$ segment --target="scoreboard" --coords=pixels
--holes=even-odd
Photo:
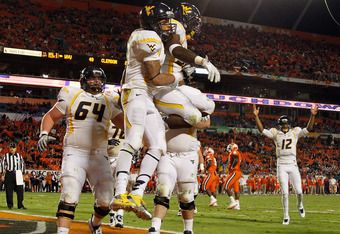
[[[115,58],[109,58],[94,56],[80,55],[76,55],[64,53],[60,53],[48,51],[40,51],[24,49],[12,48],[8,47],[4,47],[3,49],[3,53],[6,54],[11,54],[15,55],[24,56],[38,57],[47,59],[52,60],[59,60],[83,62],[89,62],[94,64],[98,64],[117,65],[124,66],[126,62],[123,60]]]

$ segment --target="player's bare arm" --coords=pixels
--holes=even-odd
[[[180,36],[177,34],[172,34],[169,38],[165,43],[165,49],[171,52],[172,55],[177,58],[186,63],[195,64],[195,59],[198,55],[187,49],[181,46],[180,40]],[[174,48],[170,51],[170,47],[172,47]]]
[[[144,64],[150,78],[149,77],[149,81],[154,85],[157,86],[161,86],[168,85],[174,83],[176,79],[174,75],[169,74],[165,73],[160,73],[161,65],[159,60],[154,60],[150,61],[145,61]]]
[[[204,160],[203,155],[201,150],[200,149],[197,151],[199,158],[199,165],[200,173],[203,174],[204,172]]]
[[[46,113],[42,120],[41,124],[40,133],[45,132],[49,133],[53,127],[58,121],[64,117],[64,114],[61,112],[55,107],[54,107],[47,113]]]
[[[256,127],[257,125],[258,130],[262,133],[264,129],[264,128],[260,120],[259,115],[260,107],[256,107],[255,103],[254,105],[253,103],[253,113],[255,117]]]
[[[112,123],[117,127],[123,130],[124,130],[124,115],[125,114],[121,113],[115,116],[115,117],[111,119]]]
[[[316,105],[312,107],[311,110],[311,115],[308,123],[306,128],[307,128],[308,131],[312,131],[314,126],[315,118],[316,115],[318,111],[318,105]]]
[[[38,150],[42,152],[42,151],[46,150],[46,148],[48,144],[48,142],[56,140],[56,138],[49,136],[48,135],[51,130],[56,123],[65,116],[64,115],[62,112],[61,112],[55,107],[54,107],[47,113],[46,113],[42,120],[40,130],[40,132],[38,144]]]
[[[209,118],[207,121],[202,121],[195,125],[194,128],[199,129],[204,129],[209,128],[211,122]]]
[[[182,46],[179,39],[179,35],[175,34],[173,34],[165,43],[165,48],[175,57],[186,63],[194,64],[202,66],[208,71],[208,78],[210,82],[214,82],[216,83],[220,81],[220,74],[217,68],[209,61],[207,57],[206,58],[202,58],[202,57],[183,47]]]

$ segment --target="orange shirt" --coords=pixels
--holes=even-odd
[[[45,179],[46,180],[46,184],[51,184],[52,182],[52,175],[50,174],[48,174]]]
[[[239,151],[238,150],[234,150],[230,153],[229,158],[229,170],[233,170],[241,171],[240,167],[241,163],[241,155]],[[238,162],[234,168],[232,169],[231,168],[234,163],[234,161],[237,157],[238,158]]]
[[[212,165],[208,168],[208,172],[210,173],[214,173],[215,172],[217,167],[217,163],[216,160],[212,154],[208,154],[206,157],[206,165],[207,165],[209,160],[212,160]]]
[[[311,178],[310,182],[310,186],[316,186],[316,179],[315,178]]]
[[[319,186],[325,186],[324,179],[320,177],[319,176],[318,182]]]

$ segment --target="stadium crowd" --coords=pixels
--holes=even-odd
[[[139,27],[138,14],[133,12],[126,14],[109,9],[105,10],[93,9],[86,11],[74,8],[48,8],[37,3],[23,2],[15,0],[5,0],[0,4],[1,10],[0,19],[2,23],[0,28],[3,33],[0,36],[0,42],[2,46],[27,49],[96,56],[101,56],[125,59],[126,42],[130,34],[134,29]],[[328,44],[324,41],[308,40],[286,34],[260,31],[255,27],[236,27],[231,24],[225,26],[208,24],[203,24],[200,35],[190,42],[190,49],[198,54],[207,54],[212,61],[221,70],[266,74],[280,76],[308,79],[331,82],[339,82],[340,69],[339,64],[339,46]],[[4,72],[12,73],[17,71],[12,71],[9,66]]]
[[[202,149],[205,147],[211,147],[215,150],[215,154],[218,164],[218,172],[224,174],[226,169],[228,157],[226,151],[227,145],[231,142],[238,144],[243,156],[242,170],[244,174],[259,174],[275,173],[276,169],[275,151],[275,147],[272,141],[262,135],[258,134],[254,131],[255,125],[251,117],[243,118],[236,114],[227,115],[222,112],[216,112],[212,118],[213,126],[221,125],[220,121],[215,121],[223,119],[222,126],[230,126],[229,132],[205,131],[199,132],[198,137],[202,144]],[[25,103],[21,104],[0,104],[8,109],[2,109],[3,113],[10,112],[25,114],[32,116],[20,121],[11,119],[5,114],[2,115],[0,121],[0,142],[1,152],[3,155],[6,144],[13,140],[18,143],[18,148],[22,154],[25,160],[27,169],[34,170],[60,170],[62,155],[62,147],[63,137],[65,130],[65,120],[61,121],[56,127],[51,134],[58,139],[50,148],[50,150],[43,153],[39,153],[36,147],[38,138],[41,115],[51,104],[35,105]],[[338,156],[340,153],[340,139],[328,134],[317,137],[301,138],[298,144],[298,162],[300,166],[306,174],[327,175],[332,174],[338,176],[340,175],[340,160]],[[339,133],[339,123],[332,121],[328,121],[325,123],[316,125],[315,132],[322,133],[326,129],[330,129],[334,133]],[[264,123],[270,125],[275,124],[277,117],[273,116],[270,118],[264,118]],[[140,160],[136,160],[134,167],[138,169]],[[236,130],[241,127],[243,128],[242,132]]]

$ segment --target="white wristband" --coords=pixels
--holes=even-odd
[[[204,168],[204,164],[202,162],[200,165],[200,170],[202,170],[203,172]]]
[[[199,65],[203,65],[205,59],[199,56],[196,56],[194,60],[195,64]]]
[[[173,44],[169,47],[169,51],[172,56],[174,54],[172,53],[173,49],[174,49],[179,46],[182,46],[179,44]]]
[[[40,137],[43,135],[48,135],[48,132],[46,131],[42,131],[39,136]]]
[[[182,72],[179,72],[171,74],[175,77],[175,79],[174,83],[177,83],[181,81],[181,79],[182,81],[184,77]]]

